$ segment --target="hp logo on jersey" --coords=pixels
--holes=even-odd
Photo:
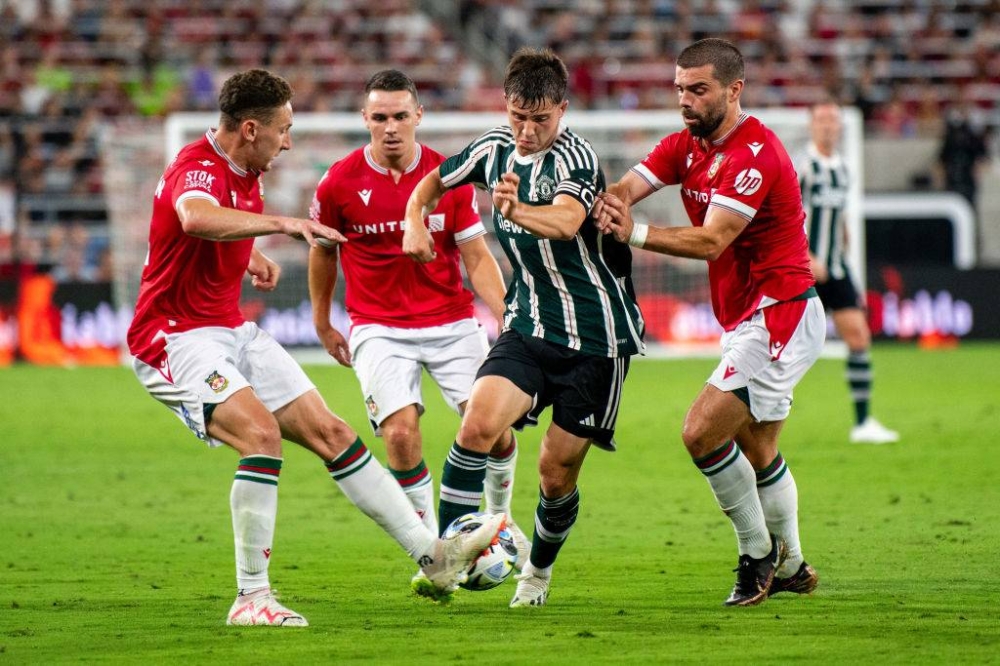
[[[748,196],[757,192],[762,184],[763,180],[762,174],[754,168],[741,170],[735,178],[734,185],[735,190],[741,195]]]

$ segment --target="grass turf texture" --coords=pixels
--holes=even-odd
[[[1000,650],[996,565],[1000,541],[1000,503],[995,446],[1000,400],[994,375],[998,346],[967,344],[956,350],[925,352],[903,345],[875,347],[875,414],[901,433],[901,443],[883,446],[849,445],[850,411],[842,360],[821,360],[799,388],[781,447],[799,485],[801,528],[806,557],[820,571],[821,587],[812,597],[780,595],[753,609],[722,607],[734,579],[735,537],[678,439],[682,416],[714,364],[705,360],[636,362],[628,379],[618,431],[619,453],[593,450],[581,476],[582,512],[555,570],[549,605],[540,609],[507,609],[513,583],[482,593],[461,591],[451,605],[438,606],[411,595],[407,584],[415,568],[397,546],[347,502],[312,455],[287,445],[271,578],[285,603],[310,619],[309,629],[228,628],[223,623],[235,590],[228,494],[237,459],[232,450],[208,450],[142,390],[127,368],[58,370],[21,366],[0,370],[2,450],[0,509],[4,543],[0,556],[0,662],[11,663],[82,661],[225,663],[461,662],[466,660],[526,663],[804,661],[808,662],[995,663]],[[353,425],[383,461],[383,445],[369,433],[356,380],[348,369],[312,365],[307,369],[330,404]],[[435,391],[426,391],[425,456],[436,480],[458,424]],[[535,464],[541,427],[522,433],[514,516],[530,531],[537,490]]]

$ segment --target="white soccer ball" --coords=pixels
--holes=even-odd
[[[459,586],[473,591],[481,591],[491,589],[501,584],[510,577],[517,562],[517,551],[511,533],[504,527],[493,541],[471,564],[468,570],[468,580]],[[473,512],[456,518],[444,532],[443,538],[452,538],[463,532],[474,530],[482,524],[483,513]]]

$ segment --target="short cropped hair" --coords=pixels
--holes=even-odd
[[[419,100],[417,90],[413,81],[407,76],[398,70],[392,69],[386,69],[378,72],[371,76],[367,82],[364,91],[366,96],[374,90],[389,91],[387,92],[408,91],[412,96],[415,103],[419,104]]]
[[[508,99],[514,101],[528,108],[536,108],[548,103],[561,103],[565,100],[568,81],[568,72],[564,62],[549,49],[536,49],[522,46],[514,55],[507,66],[504,82],[504,91]]]
[[[232,76],[225,81],[219,95],[219,107],[221,114],[221,125],[228,130],[236,130],[245,119],[257,120],[266,125],[272,121],[279,109],[291,100],[293,92],[289,84],[281,77],[262,69],[251,69]]]
[[[725,86],[745,77],[745,70],[743,58],[737,47],[730,42],[720,38],[706,38],[691,44],[682,51],[677,60],[677,66],[686,69],[712,65],[714,69],[714,78]]]

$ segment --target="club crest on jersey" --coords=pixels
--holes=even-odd
[[[734,182],[734,188],[740,195],[749,196],[757,192],[761,187],[763,180],[762,174],[756,169],[751,168],[740,171],[737,175]]]
[[[218,371],[214,371],[204,380],[215,393],[219,393],[223,391],[227,388],[229,383],[227,379],[219,374]]]
[[[555,188],[555,181],[550,177],[546,175],[541,175],[535,182],[535,201],[550,201],[554,198]]]
[[[717,173],[721,165],[725,158],[725,153],[717,153],[714,157],[711,165],[707,173],[708,178],[713,178]]]
[[[376,417],[379,411],[379,408],[372,395],[368,395],[365,401],[366,406],[371,417]]]

